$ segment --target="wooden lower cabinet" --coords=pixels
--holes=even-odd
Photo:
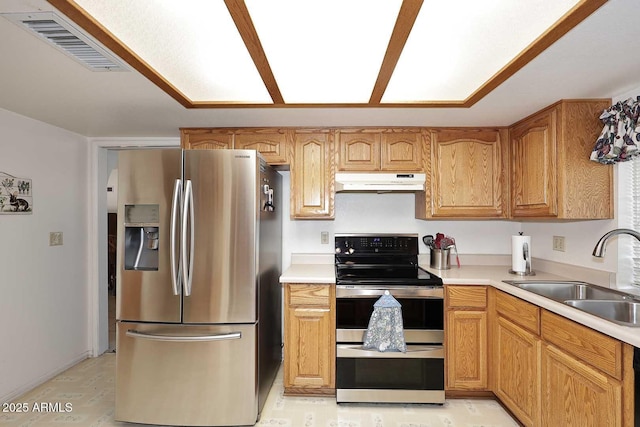
[[[569,355],[549,345],[544,345],[542,353],[542,382],[544,386],[542,397],[542,426],[557,427],[555,426],[596,427],[605,426],[609,427],[622,426],[622,406],[621,402],[622,390],[621,383]]]
[[[446,369],[445,392],[488,391],[488,366],[487,362],[488,342],[487,287],[474,285],[468,286],[447,285],[445,293],[445,361]]]
[[[330,284],[285,284],[284,337],[284,394],[325,395],[335,395],[335,286]]]
[[[487,390],[488,385],[487,362],[486,358],[487,352],[487,311],[447,311],[446,329],[449,336],[446,361],[447,367],[447,390]]]
[[[495,312],[491,313],[490,323],[493,327],[490,357],[492,361],[492,390],[496,396],[524,426],[556,426],[633,427],[634,397],[633,346],[621,342],[611,337],[503,292],[495,290]]]
[[[496,322],[494,356],[494,393],[513,414],[526,426],[534,426],[539,425],[540,403],[540,388],[539,371],[541,342],[538,337],[526,330],[517,326],[507,319],[498,316]]]

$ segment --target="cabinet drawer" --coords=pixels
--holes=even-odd
[[[322,284],[289,284],[287,287],[287,304],[290,306],[303,306],[326,307],[330,307],[330,285]]]
[[[542,310],[542,336],[546,341],[555,345],[564,351],[577,357],[617,379],[622,379],[622,343],[613,338],[547,311]]]
[[[501,292],[497,292],[496,297],[496,309],[497,313],[509,319],[514,323],[536,334],[540,334],[540,309],[536,306],[511,295]]]
[[[446,288],[447,308],[486,308],[487,304],[487,288],[484,286],[447,286]]]

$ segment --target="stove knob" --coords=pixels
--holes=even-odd
[[[342,251],[340,247],[337,247],[335,250],[336,253],[341,253]]]
[[[353,254],[354,253],[354,249],[353,248],[349,248],[348,250],[349,254]]]

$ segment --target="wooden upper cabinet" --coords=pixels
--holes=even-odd
[[[557,103],[513,125],[510,129],[512,157],[511,213],[514,218],[602,219],[613,218],[613,183],[612,168],[589,160],[590,154],[601,131],[602,125],[598,118],[604,109],[610,106],[610,100],[565,100]]]
[[[512,207],[514,216],[556,216],[558,212],[557,205],[557,141],[558,111],[554,109],[544,112],[512,128],[510,135],[512,143],[513,163],[513,170]]]
[[[333,133],[320,131],[310,132],[296,131],[293,137],[293,157],[290,165],[291,177],[291,217],[298,219],[314,219],[322,218],[333,219],[334,215],[335,182],[333,161]]]
[[[213,129],[181,128],[181,147],[184,149],[229,149],[233,148],[233,131],[228,129]]]
[[[421,133],[417,131],[410,132],[399,129],[396,131],[386,131],[381,134],[381,164],[380,169],[384,171],[416,171],[418,172],[423,170],[422,159],[422,142]]]
[[[262,155],[267,163],[273,165],[283,165],[288,164],[287,147],[287,133],[291,131],[280,129],[267,129],[248,129],[236,130],[234,137],[234,148],[241,149],[255,149]]]
[[[508,133],[506,129],[435,129],[430,131],[428,135],[430,162],[427,168],[428,175],[427,190],[423,193],[418,193],[416,199],[416,212],[418,218],[503,218],[508,217]]]
[[[374,171],[380,169],[380,136],[379,132],[372,133],[353,131],[338,131],[338,169],[344,171]]]
[[[417,172],[423,170],[422,159],[422,142],[420,130],[394,129],[342,129],[337,131],[337,155],[338,159],[337,166],[339,171],[413,171]]]

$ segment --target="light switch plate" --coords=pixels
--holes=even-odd
[[[328,244],[329,242],[329,233],[325,231],[324,231],[322,232],[321,233],[321,244]]]
[[[56,246],[63,245],[63,232],[50,232],[49,241],[49,246]]]

